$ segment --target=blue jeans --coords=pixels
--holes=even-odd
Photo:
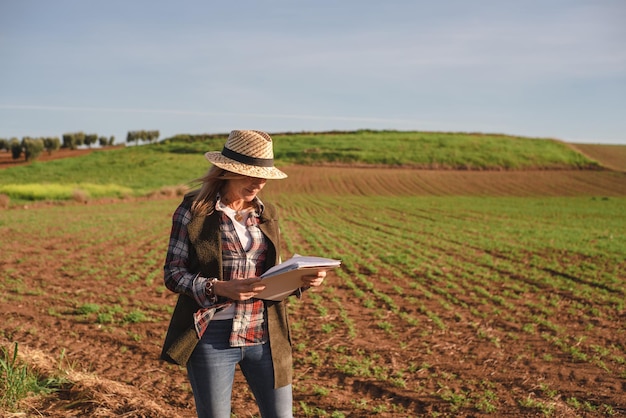
[[[263,418],[293,418],[292,403],[292,385],[274,389],[274,378],[271,354],[269,343],[246,347],[230,347],[228,340],[232,326],[232,320],[217,320],[211,322],[192,354],[187,365],[188,375],[195,399],[196,409],[199,418],[230,418],[231,408],[231,399],[236,365],[239,365],[255,398],[261,414]]]

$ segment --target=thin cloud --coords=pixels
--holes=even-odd
[[[149,109],[127,108],[87,107],[55,106],[37,105],[0,105],[0,109],[11,110],[59,111],[60,112],[103,112],[126,113],[159,114],[181,115],[192,116],[232,116],[274,119],[278,118],[289,119],[314,120],[349,121],[363,122],[386,123],[416,123],[417,121],[413,119],[399,119],[383,118],[361,117],[337,116],[310,115],[292,114],[273,114],[251,113],[221,112],[199,111],[168,109]]]

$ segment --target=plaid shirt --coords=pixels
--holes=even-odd
[[[207,297],[205,290],[207,282],[214,278],[207,278],[186,270],[190,244],[187,227],[192,217],[189,207],[180,204],[173,216],[172,229],[164,268],[165,286],[176,293],[183,293],[193,298],[203,308],[194,313],[194,322],[199,338],[203,335],[210,321],[217,310],[235,302],[235,315],[233,319],[233,326],[229,341],[232,347],[262,344],[267,341],[267,326],[264,313],[265,309],[263,300],[251,299],[244,301],[230,301],[214,304]],[[247,252],[243,249],[231,220],[225,213],[221,214],[220,226],[222,246],[223,280],[262,275],[267,245],[266,239],[258,227],[260,213],[254,212],[248,216],[246,227],[251,236],[251,245]],[[258,199],[259,207],[264,208]]]

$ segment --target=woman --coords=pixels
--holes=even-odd
[[[222,152],[209,152],[204,155],[213,166],[201,180],[201,187],[187,195],[174,213],[171,233],[164,269],[166,287],[179,295],[167,333],[161,357],[167,361],[186,366],[199,417],[230,417],[232,388],[236,364],[240,367],[254,395],[262,417],[292,417],[292,368],[291,343],[285,303],[255,299],[255,295],[264,289],[260,275],[280,261],[280,235],[275,208],[257,197],[268,179],[281,179],[288,176],[273,165],[273,146],[271,137],[265,132],[236,130],[231,132]],[[315,275],[303,277],[303,288],[321,285],[326,275],[324,270]]]

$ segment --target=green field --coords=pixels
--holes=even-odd
[[[286,256],[294,253],[319,255],[342,259],[343,267],[331,275],[321,292],[308,294],[304,301],[291,303],[295,347],[297,412],[317,416],[323,411],[362,417],[382,411],[394,416],[452,414],[465,417],[477,412],[531,414],[590,413],[606,417],[619,410],[624,395],[612,389],[626,378],[626,328],[622,319],[625,307],[626,198],[509,198],[313,195],[291,193],[269,195],[280,204]],[[56,323],[59,342],[46,341],[47,351],[76,350],[73,338],[101,341],[97,349],[113,352],[143,340],[142,349],[118,366],[119,371],[110,371],[110,360],[95,360],[86,346],[71,358],[102,378],[125,381],[165,394],[173,384],[141,373],[139,367],[162,369],[156,359],[160,342],[153,330],[164,331],[174,302],[162,285],[161,270],[171,213],[177,202],[171,199],[106,205],[73,205],[4,211],[0,227],[3,238],[3,307],[11,319],[4,332],[24,345],[41,346],[37,324],[23,328],[11,313],[14,304],[32,304],[41,324]],[[582,373],[607,383],[604,390],[580,387],[581,382],[561,379],[560,373]],[[370,397],[367,392],[355,394],[345,382],[364,382],[385,392],[385,398]],[[535,368],[541,369],[541,392],[532,388],[539,382],[520,379]],[[506,366],[486,373],[482,363],[506,357]],[[333,390],[335,396],[326,401],[309,394]],[[363,403],[350,403],[349,398],[363,399]],[[185,381],[182,372],[175,381]]]
[[[289,179],[268,183],[261,197],[276,203],[280,211],[284,259],[295,253],[342,259],[342,267],[330,273],[321,290],[307,292],[302,300],[290,299],[291,323],[294,346],[294,416],[362,417],[615,416],[626,414],[626,274],[626,176],[621,172],[575,169],[502,171],[430,170],[325,166],[317,162],[316,167],[288,165]],[[163,285],[162,270],[172,214],[180,198],[130,199],[101,202],[15,205],[0,212],[0,314],[3,318],[0,345],[5,349],[19,341],[22,361],[44,378],[66,379],[62,391],[28,399],[6,413],[44,411],[52,416],[192,416],[193,402],[184,371],[156,359],[176,299]],[[182,142],[93,153],[83,157],[2,170],[2,183],[33,184],[108,184],[129,188],[122,195],[145,194],[165,186],[181,184],[202,174],[208,165],[199,155],[187,153],[181,148],[207,145]],[[235,392],[233,411],[237,417],[254,416],[248,392]],[[95,173],[108,172],[103,183]]]
[[[423,168],[472,169],[582,168],[597,166],[592,160],[569,148],[565,143],[554,140],[479,133],[410,132],[396,131],[373,131],[364,130],[353,132],[301,133],[274,134],[276,159],[285,164],[301,164],[332,163],[407,166]],[[180,138],[165,140],[161,147],[169,152],[197,153],[211,149],[220,150],[226,136],[215,136],[198,143],[184,141]]]
[[[360,131],[356,132],[317,134],[280,134],[275,136],[275,155],[278,166],[294,164],[318,165],[343,164],[457,170],[530,170],[600,168],[598,163],[573,150],[564,143],[553,140],[516,137],[500,135],[385,131]],[[179,138],[167,139],[158,144],[99,151],[81,157],[42,162],[0,170],[0,192],[17,201],[70,199],[78,192],[90,197],[110,196],[114,197],[147,195],[163,188],[187,184],[203,173],[208,165],[202,154],[210,150],[220,150],[226,137],[220,135],[189,143]]]

